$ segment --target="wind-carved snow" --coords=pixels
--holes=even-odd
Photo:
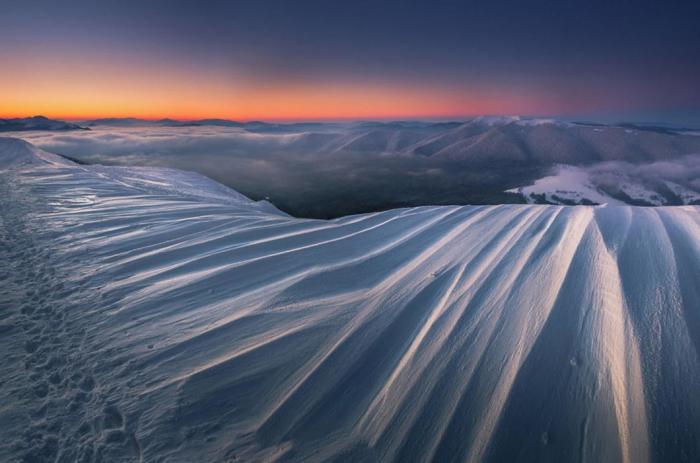
[[[0,460],[69,461],[563,461],[694,461],[700,458],[700,357],[700,216],[697,206],[653,208],[519,205],[411,208],[324,221],[290,218],[267,203],[256,203],[201,176],[172,170],[78,166],[14,140],[0,139],[2,218],[2,297],[7,306],[0,321],[0,341],[6,361],[1,365]]]

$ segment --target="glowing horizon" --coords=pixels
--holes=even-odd
[[[69,120],[121,117],[152,119],[172,118],[181,120],[211,118],[243,120],[324,120],[463,117],[486,114],[517,114],[546,115],[560,112],[573,102],[569,98],[563,106],[556,98],[547,99],[546,95],[530,95],[521,88],[505,88],[482,83],[470,85],[434,85],[429,82],[376,82],[347,79],[308,78],[305,82],[290,78],[288,83],[283,76],[256,82],[254,77],[245,76],[236,81],[215,68],[211,71],[179,68],[176,62],[155,66],[145,61],[112,54],[108,58],[65,53],[60,60],[34,53],[14,57],[15,66],[0,77],[0,85],[14,90],[2,98],[0,117],[25,117],[30,114]]]
[[[582,97],[576,109],[572,110],[573,95],[563,105],[561,98],[527,94],[517,89],[480,88],[469,91],[465,89],[393,85],[378,86],[370,83],[362,85],[326,84],[279,87],[250,87],[238,91],[234,85],[227,86],[211,83],[204,87],[187,80],[172,80],[162,83],[152,83],[148,79],[114,82],[104,79],[99,85],[87,84],[83,87],[79,79],[72,79],[68,76],[58,82],[48,82],[42,79],[18,79],[14,84],[12,94],[4,97],[0,109],[0,117],[7,118],[40,115],[55,119],[72,120],[130,117],[151,120],[167,118],[178,120],[216,118],[245,121],[258,120],[281,121],[315,120],[400,119],[438,119],[471,117],[481,115],[515,115],[548,116],[583,113],[604,109],[595,99]],[[7,79],[1,80],[3,85],[8,85]]]
[[[700,7],[691,5],[661,6],[652,2],[640,6],[632,18],[625,7],[609,5],[604,8],[513,2],[506,6],[444,2],[398,2],[333,4],[309,0],[293,2],[270,0],[253,4],[212,0],[197,5],[177,0],[166,2],[97,2],[77,0],[68,8],[59,1],[34,0],[5,4],[0,21],[0,56],[4,66],[0,78],[0,118],[36,115],[71,120],[118,117],[190,119],[213,118],[280,121],[313,120],[459,118],[477,115],[512,114],[551,117],[602,112],[685,107],[700,110],[700,92],[696,92],[700,71],[693,20]],[[675,27],[654,28],[660,19]]]

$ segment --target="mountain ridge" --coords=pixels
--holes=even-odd
[[[46,117],[38,115],[36,116],[21,118],[0,119],[0,132],[22,131],[43,130],[59,131],[80,130],[89,130],[89,128],[60,120],[50,119]]]
[[[325,220],[296,219],[267,209],[206,179],[173,170],[73,165],[42,162],[7,162],[0,174],[0,259],[6,263],[2,293],[10,308],[3,315],[0,343],[8,361],[0,365],[2,410],[1,459],[101,458],[114,461],[274,459],[282,461],[372,460],[393,461],[501,461],[522,458],[557,462],[563,454],[589,461],[691,461],[699,457],[700,410],[695,386],[700,380],[700,323],[695,276],[700,275],[700,209],[695,206],[646,208],[624,206],[580,207],[526,205],[417,207]],[[0,160],[6,155],[8,142],[0,138]]]

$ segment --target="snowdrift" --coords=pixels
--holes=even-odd
[[[254,202],[199,175],[172,170],[76,165],[17,140],[0,139],[0,299],[4,308],[0,317],[0,461],[83,461],[697,461],[700,457],[700,213],[696,206],[654,208],[514,205],[475,207],[418,207],[324,221],[290,218],[267,203]]]

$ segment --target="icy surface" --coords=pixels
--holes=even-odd
[[[323,221],[292,218],[196,175],[161,169],[86,167],[58,161],[26,144],[0,139],[0,298],[4,309],[0,315],[0,461],[629,461],[697,461],[700,457],[700,291],[700,215],[697,207],[564,207],[560,206],[418,207]]]

